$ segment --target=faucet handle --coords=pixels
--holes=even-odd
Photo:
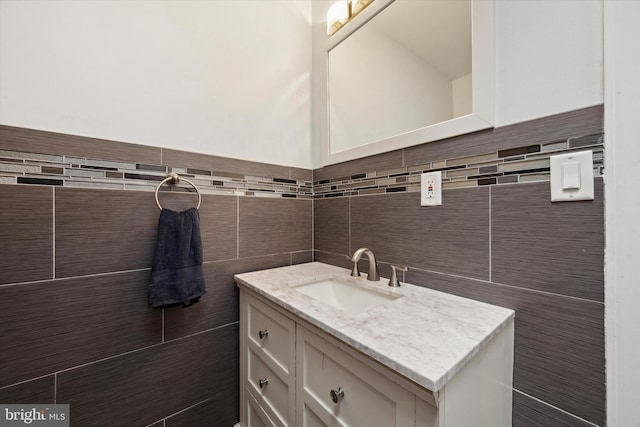
[[[360,277],[361,275],[359,270],[357,261],[354,261],[354,263],[351,274],[352,277]],[[351,256],[347,255],[344,256],[351,261],[353,261],[353,259]]]
[[[391,264],[392,272],[392,274],[388,284],[388,286],[394,287],[398,287],[400,286],[400,282],[397,276],[397,272],[400,271],[406,272],[409,269],[405,266],[403,266],[395,265]]]

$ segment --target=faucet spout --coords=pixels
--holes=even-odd
[[[368,257],[369,265],[369,271],[367,276],[367,280],[374,281],[380,280],[378,267],[376,259],[373,253],[370,249],[366,248],[360,248],[355,251],[353,256],[351,260],[354,262],[354,266],[351,275],[355,277],[360,276],[360,273],[358,267],[358,262],[363,254]]]

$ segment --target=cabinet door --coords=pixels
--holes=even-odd
[[[297,325],[297,409],[296,413],[298,426],[314,427],[318,426],[389,427],[415,426],[415,396],[395,383],[307,329]]]

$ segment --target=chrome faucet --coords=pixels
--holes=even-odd
[[[374,281],[378,281],[380,280],[377,262],[373,253],[370,249],[366,248],[358,248],[351,259],[354,263],[353,270],[352,268],[351,276],[356,277],[361,276],[358,267],[358,262],[363,254],[367,255],[369,263],[369,271],[367,276],[367,280]]]

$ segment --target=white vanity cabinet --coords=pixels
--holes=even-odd
[[[241,294],[241,381],[243,389],[241,407],[241,425],[245,427],[268,426],[368,426],[415,426],[416,399],[415,395],[338,347],[326,333],[324,338],[286,316],[268,302],[243,290]],[[438,425],[431,423],[422,425],[431,427]]]
[[[416,397],[398,384],[304,327],[298,324],[296,346],[297,398],[296,425],[312,427],[321,426],[415,426]],[[427,424],[432,427],[438,424]]]
[[[241,318],[240,326],[241,360],[241,393],[242,399],[241,420],[242,426],[295,426],[295,322],[254,297],[242,291],[240,308]]]
[[[290,288],[293,279],[306,274],[320,277],[327,272],[334,275],[350,274],[342,269],[317,263],[236,275],[240,291],[240,335],[241,426],[348,427],[511,427],[514,322],[513,311],[438,292],[403,284],[397,299],[379,308],[359,314],[343,314]]]

